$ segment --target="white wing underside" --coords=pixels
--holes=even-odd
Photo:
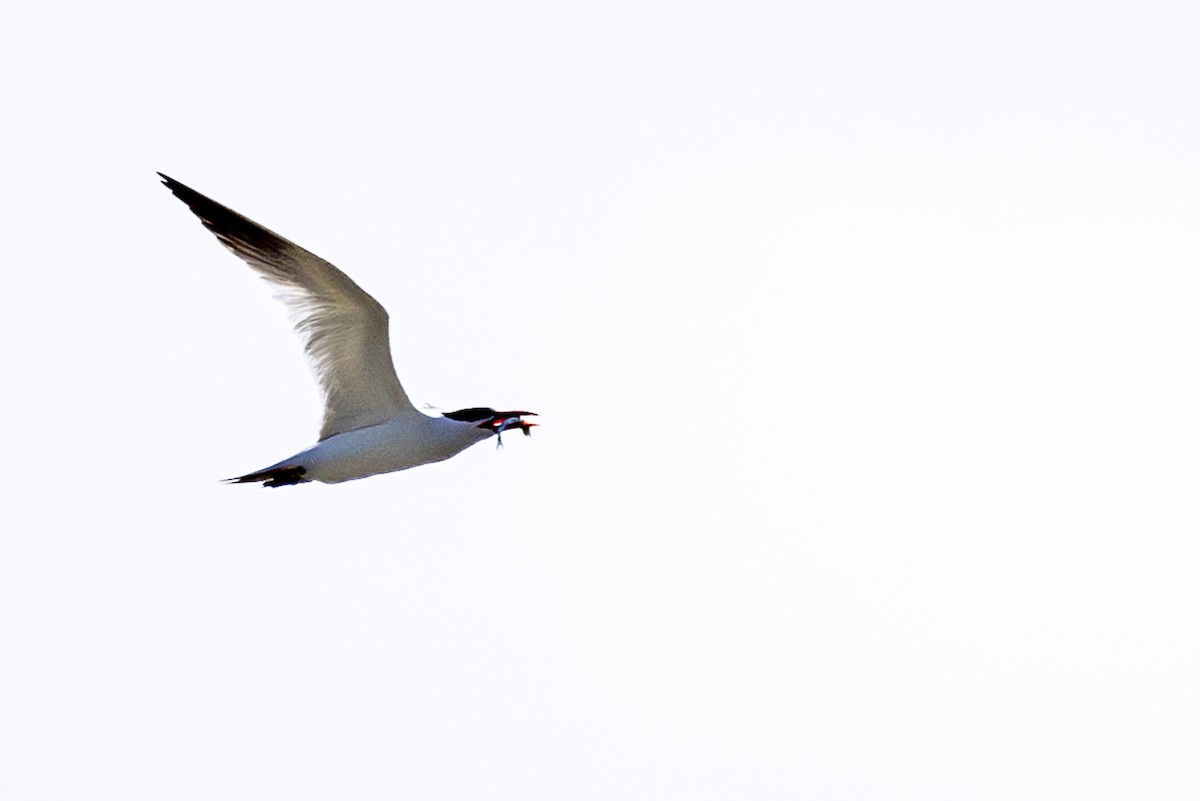
[[[332,264],[241,215],[160,173],[166,186],[194,212],[218,240],[279,289],[281,297],[290,310],[324,396],[325,412],[319,439],[384,422],[398,416],[421,415],[410,402],[397,377],[390,353],[387,312],[381,305]]]

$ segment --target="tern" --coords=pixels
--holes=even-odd
[[[258,483],[271,488],[310,482],[337,483],[443,461],[495,435],[499,448],[503,431],[516,428],[528,437],[534,424],[522,418],[537,415],[527,411],[499,411],[486,407],[473,407],[430,417],[412,405],[396,374],[389,346],[388,315],[383,306],[332,264],[262,226],[159,172],[163,184],[190,209],[222,244],[278,288],[293,317],[324,398],[324,417],[317,444],[263,469],[230,479],[226,483]]]

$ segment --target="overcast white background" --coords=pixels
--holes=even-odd
[[[1193,3],[533,3],[20,3],[8,4],[0,37],[0,202],[4,223],[4,436],[0,446],[0,798],[53,799],[1194,799],[1200,792],[1197,486],[1200,481],[1200,236],[1200,14]],[[267,490],[218,484],[312,444],[320,402],[282,305],[156,181],[159,169],[331,259],[389,308],[399,376],[418,403],[537,410],[544,426],[499,452],[485,443],[444,464],[347,484]]]

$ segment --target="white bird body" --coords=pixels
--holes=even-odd
[[[389,343],[388,316],[383,307],[335,266],[230,209],[160,173],[164,184],[197,215],[219,241],[282,291],[282,298],[292,311],[325,399],[325,415],[317,444],[267,468],[229,480],[233,484],[258,482],[275,487],[314,481],[337,483],[445,460],[476,443],[515,427],[527,435],[534,424],[520,418],[534,413],[475,407],[431,417],[415,409],[395,374]]]
[[[383,423],[335,435],[267,469],[274,470],[305,467],[305,478],[325,483],[338,483],[377,474],[393,472],[448,459],[475,444],[491,437],[494,432],[443,418],[434,418],[421,414],[418,419],[390,420]]]

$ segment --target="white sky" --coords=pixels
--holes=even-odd
[[[1194,3],[473,3],[9,3],[0,33],[0,181],[8,283],[0,551],[0,799],[680,799],[1193,799],[1200,796],[1198,595],[1200,142],[1200,12]],[[314,441],[320,403],[281,304],[156,181],[163,170],[335,262],[390,309],[400,378],[417,402],[534,409],[544,426],[498,453],[486,444],[440,465],[348,484],[269,491],[216,481],[272,463]]]

